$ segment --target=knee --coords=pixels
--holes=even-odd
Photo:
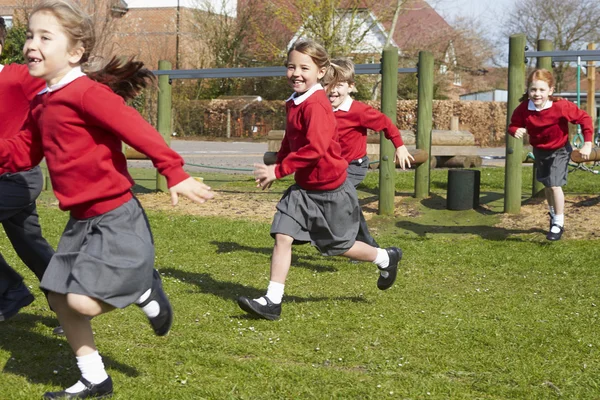
[[[74,294],[71,293],[66,295],[66,301],[69,308],[74,311],[81,315],[89,317],[93,317],[98,315],[102,312],[102,308],[97,300],[84,295]]]
[[[293,243],[293,237],[287,235],[281,234],[276,234],[275,237],[275,245],[278,246],[287,246],[291,247]]]
[[[66,297],[66,295],[54,292],[49,292],[47,298],[48,298],[48,302],[52,310],[56,312],[59,312],[67,306]]]

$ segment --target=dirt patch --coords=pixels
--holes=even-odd
[[[184,198],[180,198],[180,202],[175,208],[170,205],[170,195],[163,193],[139,194],[138,197],[146,210],[165,211],[180,214],[207,216],[217,216],[226,218],[237,219],[241,218],[254,221],[268,222],[272,220],[280,194],[264,192],[236,192],[218,191],[216,198],[202,205],[194,203]],[[565,207],[566,223],[565,238],[578,239],[591,239],[600,238],[600,196],[580,196],[567,197]],[[534,199],[522,205],[520,214],[516,215],[502,214],[500,223],[494,227],[517,231],[523,231],[535,228],[545,231],[549,229],[548,209],[545,201],[541,199]],[[405,217],[418,217],[418,212],[407,202],[403,202],[401,198],[397,198],[395,215]],[[363,212],[367,220],[377,213],[378,201],[374,200],[369,202],[361,201]]]

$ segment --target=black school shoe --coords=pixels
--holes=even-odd
[[[380,268],[379,267],[380,271],[384,271],[388,272],[388,276],[385,279],[381,274],[379,277],[377,283],[377,287],[381,290],[385,290],[391,287],[394,283],[397,275],[398,265],[402,257],[402,250],[398,248],[394,247],[390,247],[385,249],[388,254],[389,258],[389,264],[387,268]]]
[[[82,377],[78,380],[84,384],[86,388],[79,392],[73,393],[67,393],[66,391],[54,392],[46,392],[43,397],[43,399],[88,399],[95,398],[99,399],[112,397],[113,391],[113,385],[111,377],[109,377],[99,384],[93,384]]]
[[[21,281],[17,287],[15,288],[8,289],[0,299],[0,321],[8,320],[17,314],[21,308],[26,307],[34,301],[34,297],[22,281]]]
[[[159,304],[160,310],[158,315],[152,318],[148,317],[150,323],[154,331],[157,336],[163,336],[168,333],[172,325],[173,317],[173,313],[171,305],[162,287],[162,283],[160,275],[158,271],[154,268],[153,275],[152,289],[149,297],[142,303],[137,305],[140,307],[144,307],[152,301],[155,301]]]
[[[560,240],[564,231],[564,227],[561,226],[556,224],[551,225],[551,229],[546,236],[547,240],[552,241],[556,241]],[[557,227],[559,228],[559,232],[556,233],[552,232],[552,227]]]
[[[263,297],[266,301],[267,304],[264,306],[255,300],[243,296],[239,296],[237,301],[241,309],[253,315],[269,320],[276,320],[280,318],[281,310],[281,304],[276,304],[272,302],[269,298],[265,296]]]

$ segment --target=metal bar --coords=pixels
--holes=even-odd
[[[576,50],[574,51],[525,51],[525,57],[552,57],[556,61],[577,61],[579,56],[581,61],[589,61],[600,60],[600,50]]]
[[[172,79],[196,79],[219,78],[239,78],[262,77],[281,77],[286,75],[286,67],[254,67],[252,68],[222,68],[206,69],[184,70],[156,70],[152,71],[156,76],[167,75]],[[355,74],[381,74],[381,64],[357,64],[355,67]],[[398,68],[398,73],[416,73],[418,68]]]

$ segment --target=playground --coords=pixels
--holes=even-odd
[[[397,171],[383,144],[379,170],[371,171],[357,192],[374,236],[382,246],[400,246],[404,253],[396,285],[386,292],[376,289],[377,268],[369,263],[352,263],[341,257],[323,257],[309,246],[295,246],[282,317],[279,321],[258,320],[240,310],[235,300],[240,295],[261,296],[268,281],[273,241],[268,232],[278,198],[293,181],[289,177],[277,182],[267,191],[258,190],[251,175],[220,172],[194,172],[216,191],[216,199],[198,206],[184,200],[175,208],[153,169],[131,168],[136,193],[147,211],[156,246],[156,264],[174,308],[174,325],[168,337],[155,337],[142,313],[133,306],[94,318],[91,323],[107,369],[115,381],[115,399],[555,399],[596,399],[600,394],[600,341],[598,333],[600,294],[596,235],[600,224],[600,176],[581,170],[571,173],[565,190],[567,199],[565,239],[551,244],[544,236],[548,229],[547,208],[543,200],[532,195],[532,167],[522,165],[521,150],[512,140],[507,143],[507,167],[480,168],[480,207],[459,211],[447,210],[448,170],[431,170],[427,162],[410,171]],[[30,399],[77,379],[78,372],[66,340],[51,333],[57,322],[36,284],[30,286],[37,300],[0,328],[1,399]],[[39,198],[39,212],[45,238],[55,247],[69,215],[58,210],[56,198],[48,189]],[[427,149],[431,144],[431,110],[420,108],[416,148]],[[30,284],[36,279],[17,259],[6,237],[1,237],[0,249]],[[158,119],[160,130],[170,135],[169,115]],[[505,176],[514,173],[508,194]],[[433,99],[425,92],[420,104]],[[428,65],[427,57],[420,61],[420,69]],[[169,84],[164,73],[160,84]]]

